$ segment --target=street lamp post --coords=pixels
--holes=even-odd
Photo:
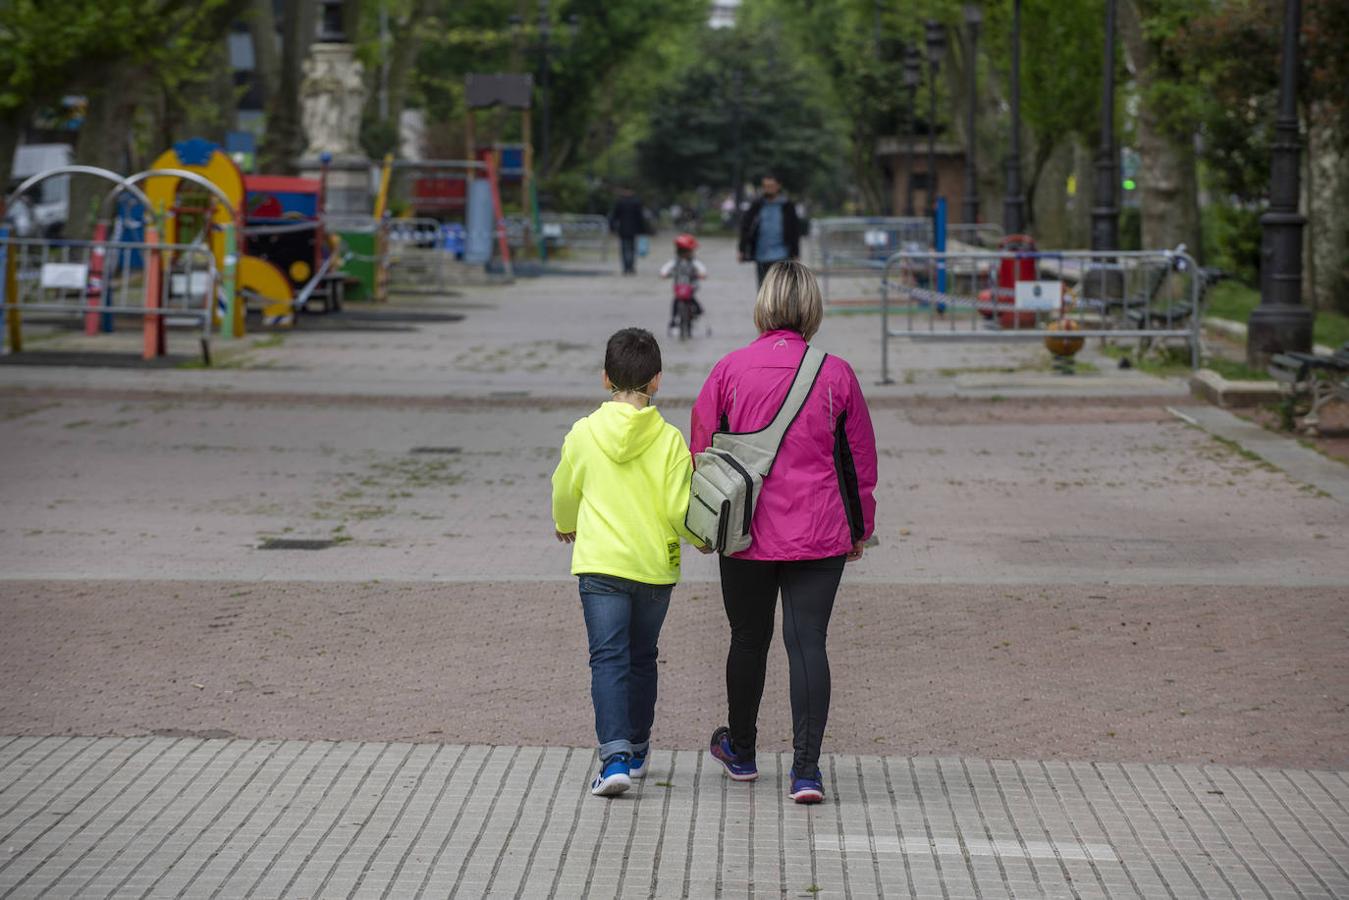
[[[927,151],[927,190],[926,194],[927,216],[935,216],[938,180],[935,153],[936,91],[936,80],[946,41],[944,27],[940,22],[929,20],[926,24],[926,44],[928,52],[929,74],[929,109]]]
[[[1006,195],[1004,201],[1003,227],[1006,234],[1019,234],[1025,231],[1025,201],[1022,190],[1020,172],[1020,34],[1021,0],[1013,0],[1013,13],[1011,35],[1011,131],[1010,152],[1006,162]]]
[[[1119,181],[1118,172],[1118,155],[1114,138],[1114,99],[1116,16],[1117,0],[1106,0],[1105,43],[1101,116],[1100,125],[1101,131],[1095,173],[1095,201],[1092,212],[1091,246],[1092,250],[1116,250],[1119,245],[1119,211],[1117,203]]]
[[[540,89],[542,105],[539,172],[546,177],[550,164],[551,136],[551,82],[552,56],[555,45],[553,38],[553,25],[550,13],[550,0],[539,0],[537,25],[538,39],[537,47],[540,55],[541,66],[540,75]],[[567,19],[571,39],[575,38],[580,22],[575,14]],[[518,28],[523,24],[523,19],[516,15],[510,17],[511,25]]]
[[[967,63],[968,70],[967,143],[965,166],[964,219],[966,223],[975,224],[979,218],[978,181],[976,159],[977,54],[978,33],[981,22],[981,9],[971,2],[964,7],[964,15],[969,40]]]
[[[1278,108],[1272,152],[1270,202],[1268,210],[1261,218],[1261,300],[1249,318],[1247,358],[1252,368],[1263,368],[1273,354],[1285,351],[1308,351],[1312,345],[1313,315],[1302,303],[1302,259],[1304,219],[1299,213],[1301,147],[1297,104],[1301,7],[1300,0],[1285,0]]]
[[[911,217],[915,216],[913,180],[916,128],[916,92],[921,80],[921,60],[919,52],[915,47],[909,46],[905,54],[903,83],[907,93],[907,110],[906,165],[905,216]]]

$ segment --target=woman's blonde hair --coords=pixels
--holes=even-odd
[[[772,265],[766,273],[757,295],[754,310],[754,322],[760,333],[776,330],[789,330],[798,332],[809,341],[821,326],[823,315],[821,292],[816,278],[807,266],[795,260],[785,260]]]

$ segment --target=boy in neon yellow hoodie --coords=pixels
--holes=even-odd
[[[680,538],[701,547],[701,541],[684,527],[692,472],[690,452],[682,436],[650,403],[661,382],[660,348],[649,331],[629,327],[614,334],[607,344],[603,379],[613,399],[573,425],[563,444],[560,462],[552,477],[552,508],[557,540],[573,544],[571,573],[577,575],[589,642],[592,693],[601,770],[591,784],[591,792],[603,797],[622,793],[646,773],[657,688],[657,643],[674,585],[680,576]]]

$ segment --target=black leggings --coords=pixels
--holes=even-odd
[[[755,759],[758,714],[763,691],[768,652],[771,645],[777,599],[781,590],[783,610],[783,638],[789,661],[791,704],[794,728],[794,768],[798,775],[812,775],[818,764],[830,700],[831,685],[826,646],[828,623],[846,560],[843,555],[825,559],[801,561],[759,561],[720,557],[723,601],[732,632],[726,670],[730,738],[738,758],[747,761]]]

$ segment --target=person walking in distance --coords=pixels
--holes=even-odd
[[[739,258],[741,262],[753,261],[756,265],[756,284],[761,285],[768,270],[774,263],[789,259],[798,259],[800,255],[800,224],[795,205],[786,197],[777,178],[770,173],[762,177],[760,196],[751,205],[742,218],[739,245]]]
[[[645,230],[645,221],[643,204],[632,189],[625,187],[621,191],[610,215],[610,230],[619,236],[621,249],[622,271],[624,275],[634,275],[636,259],[636,240]]]

